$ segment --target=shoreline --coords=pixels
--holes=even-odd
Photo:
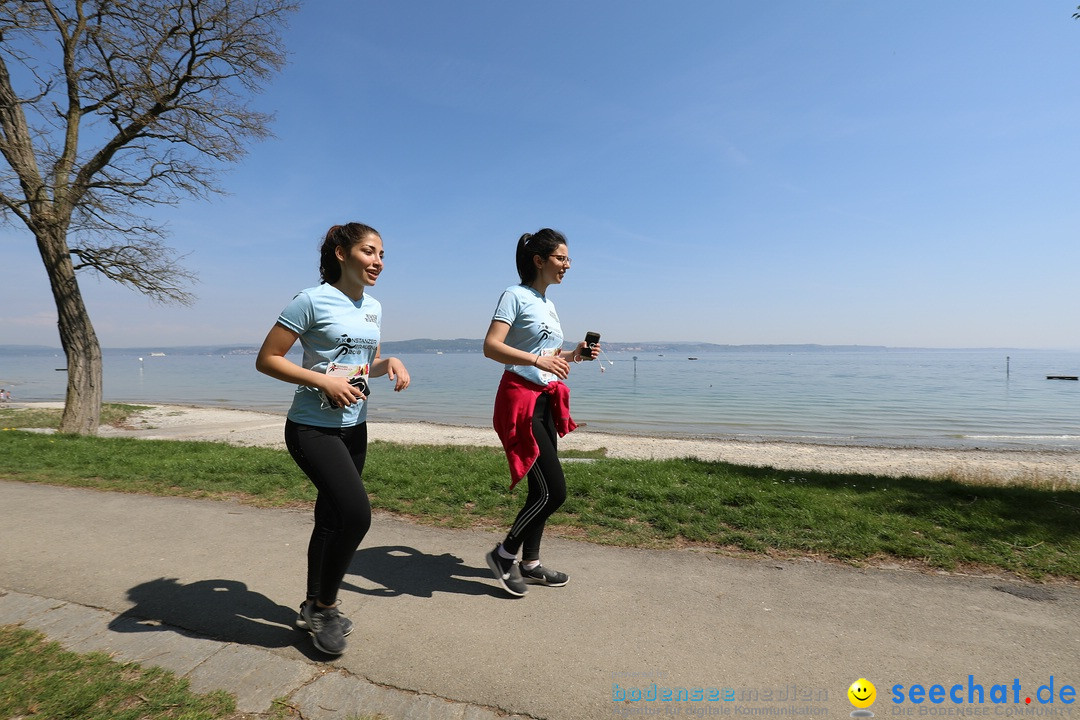
[[[861,474],[895,477],[946,477],[954,480],[1005,483],[1080,484],[1080,452],[1015,450],[933,449],[795,443],[767,440],[753,442],[721,439],[699,440],[669,437],[623,435],[599,432],[583,427],[560,440],[560,450],[592,451],[604,448],[612,459],[670,459],[689,458],[787,470]],[[284,414],[224,408],[157,403],[135,414],[127,428],[102,427],[99,436],[224,442],[235,445],[285,449],[282,434]],[[404,444],[501,446],[493,429],[422,422],[369,420],[369,440]],[[60,402],[10,403],[10,408],[63,407]]]

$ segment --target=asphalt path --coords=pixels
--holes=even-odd
[[[1074,584],[1032,584],[1008,578],[930,574],[898,568],[857,568],[806,559],[742,559],[699,549],[655,550],[606,547],[553,536],[545,539],[544,560],[572,577],[565,588],[532,587],[525,598],[511,599],[492,580],[483,558],[500,536],[494,532],[432,528],[378,513],[342,587],[342,610],[357,623],[346,653],[337,659],[323,657],[292,624],[303,590],[310,511],[257,508],[233,502],[158,497],[0,481],[0,589],[93,610],[110,618],[107,633],[141,632],[165,647],[172,638],[212,640],[318,672],[360,679],[376,688],[446,700],[456,718],[477,710],[539,718],[604,718],[622,715],[776,715],[849,716],[854,709],[846,690],[856,679],[867,678],[877,687],[875,715],[1045,714],[1080,717],[1066,690],[1080,686],[1080,589]],[[943,686],[944,701],[912,703],[911,686]],[[266,689],[275,697],[294,691],[284,685]]]

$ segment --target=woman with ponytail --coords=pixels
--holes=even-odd
[[[519,598],[527,593],[526,581],[555,587],[565,585],[570,578],[564,573],[549,569],[540,563],[540,544],[547,519],[566,499],[566,483],[557,453],[557,439],[576,427],[569,413],[569,390],[563,382],[570,372],[570,362],[580,362],[586,343],[581,341],[570,355],[563,355],[563,333],[556,309],[546,293],[550,286],[560,284],[570,266],[566,238],[557,231],[545,228],[534,234],[524,234],[517,243],[516,262],[520,283],[503,291],[484,340],[484,355],[506,366],[495,399],[494,426],[501,439],[510,466],[511,488],[523,477],[527,477],[528,492],[524,505],[503,541],[485,556],[496,581],[510,594]]]
[[[343,653],[354,624],[338,612],[338,591],[354,554],[370,526],[372,512],[362,479],[367,443],[367,401],[370,379],[387,375],[398,392],[409,386],[410,376],[400,359],[380,357],[381,304],[364,291],[375,284],[384,267],[383,240],[375,230],[358,222],[333,226],[327,233],[320,249],[320,285],[300,291],[284,309],[264,340],[256,361],[256,370],[297,386],[285,425],[285,443],[295,462],[316,487],[315,522],[307,553],[306,599],[301,605],[296,625],[310,632],[317,649],[334,656]],[[285,357],[298,339],[304,351],[301,366]]]

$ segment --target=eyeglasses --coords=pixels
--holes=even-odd
[[[553,259],[561,264],[568,266],[572,264],[572,258],[568,256],[564,255],[548,255],[549,259]]]

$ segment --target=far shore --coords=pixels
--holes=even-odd
[[[772,467],[792,472],[816,471],[900,477],[947,477],[960,480],[1008,483],[1080,483],[1080,452],[996,450],[964,450],[838,446],[770,441],[701,440],[623,435],[594,432],[585,426],[560,440],[560,449],[586,451],[604,448],[610,458],[641,459],[695,458],[743,465]],[[282,436],[283,415],[255,411],[174,405],[155,405],[136,414],[126,428],[101,427],[100,436],[217,441],[236,445],[284,448]],[[492,429],[419,422],[382,422],[369,420],[369,439],[403,444],[499,446],[498,438]],[[11,403],[9,407],[62,407],[62,403]]]

